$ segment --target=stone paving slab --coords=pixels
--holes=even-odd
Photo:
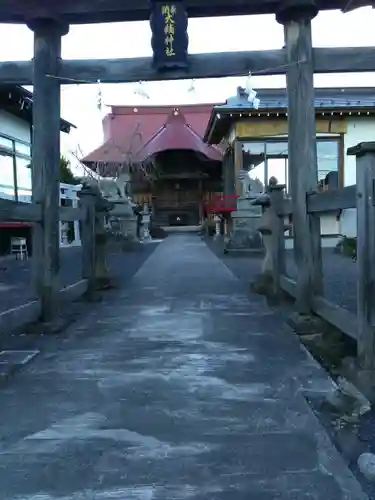
[[[13,374],[18,370],[24,366],[33,359],[39,354],[39,349],[33,349],[31,350],[10,350],[0,351],[0,382],[5,381]]]
[[[321,377],[311,358],[291,332],[284,328],[279,313],[269,309],[261,298],[247,296],[243,285],[196,235],[172,235],[162,242],[133,278],[130,287],[122,290],[77,322],[56,351],[41,354],[0,391],[0,479],[2,498],[9,500],[99,500],[112,499],[167,500],[171,499],[216,500],[297,500],[304,499],[361,500],[367,498],[313,414],[303,395],[306,388]]]

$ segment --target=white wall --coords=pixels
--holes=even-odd
[[[321,235],[335,235],[340,234],[340,225],[336,218],[336,214],[330,213],[326,214],[324,214],[320,217],[321,231]]]
[[[0,133],[10,136],[13,138],[18,139],[30,143],[31,139],[31,132],[29,123],[5,111],[0,109]]]
[[[356,117],[347,117],[348,126],[347,132],[344,137],[344,141],[345,155],[348,148],[356,145],[361,142],[375,141],[375,117],[358,116]],[[356,184],[356,160],[355,156],[345,156],[344,182],[345,186]]]
[[[348,130],[344,137],[344,186],[352,185],[356,183],[356,156],[347,156],[346,152],[348,148],[356,145],[361,142],[375,141],[375,117],[359,116],[347,117],[348,123]],[[355,237],[357,232],[356,215],[356,209],[348,209],[343,211],[340,222],[340,233],[349,237]]]

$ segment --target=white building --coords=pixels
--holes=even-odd
[[[32,111],[32,94],[21,86],[11,85],[0,85],[0,198],[29,202],[31,201],[32,188],[31,173]],[[10,244],[10,237],[15,236],[23,236],[29,239],[31,226],[29,223],[15,222],[0,222],[0,254],[8,253]],[[68,134],[74,125],[61,119],[61,129],[62,133]]]
[[[347,121],[347,130],[343,137],[344,144],[343,179],[343,186],[348,186],[356,183],[356,156],[347,156],[346,152],[348,148],[356,145],[361,142],[375,141],[375,112],[369,109],[364,113],[352,113]],[[340,233],[350,237],[355,237],[357,224],[356,217],[356,209],[344,210],[340,218]],[[367,102],[368,106],[375,106],[375,89],[368,89],[371,93],[368,97],[372,100]]]
[[[259,89],[258,94],[260,105],[256,110],[239,95],[229,99],[225,105],[214,107],[204,138],[210,143],[217,144],[226,137],[230,146],[236,141],[241,143],[243,152],[240,160],[233,158],[234,169],[250,167],[250,176],[264,187],[268,179],[273,176],[289,188],[290,180],[288,174],[288,145],[287,98],[285,89]],[[316,130],[317,145],[318,181],[324,190],[336,189],[356,183],[356,158],[345,154],[348,148],[362,142],[375,140],[375,88],[321,88],[315,90]],[[331,246],[337,242],[340,235],[356,236],[356,209],[351,209],[336,213],[330,212],[321,215],[321,228],[323,239],[323,245]],[[235,178],[231,175],[226,185],[224,172],[224,194],[231,194]]]
[[[0,85],[0,197],[22,201],[24,197],[29,198],[31,195],[31,168],[30,170],[31,156],[32,116],[32,94],[21,86],[11,85]],[[65,120],[61,120],[61,131],[65,133],[69,133],[71,128],[75,126]]]

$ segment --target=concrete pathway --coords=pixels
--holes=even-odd
[[[302,388],[322,382],[320,372],[290,332],[284,331],[278,313],[270,311],[260,298],[249,298],[239,281],[196,235],[172,235],[160,245],[132,279],[132,286],[118,294],[112,302],[99,305],[91,314],[73,327],[56,352],[41,354],[0,391],[0,498],[7,500],[132,500],[175,500],[182,499],[211,500],[266,500],[285,499],[354,500],[366,498],[312,413],[302,394]]]

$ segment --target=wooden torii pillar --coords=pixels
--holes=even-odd
[[[60,81],[52,75],[58,75],[61,56],[61,37],[69,32],[69,27],[54,19],[36,19],[29,22],[28,26],[34,33],[33,86],[33,117],[32,140],[32,176],[33,202],[41,205],[42,215],[42,223],[35,224],[33,232],[33,276],[37,293],[41,301],[42,311],[42,319],[46,321],[50,320],[58,313],[59,281],[59,198],[60,157]]]
[[[287,83],[288,107],[288,150],[289,176],[291,189],[294,233],[294,252],[298,275],[297,280],[296,309],[299,314],[309,314],[311,310],[311,302],[314,295],[322,295],[323,289],[320,225],[320,217],[307,214],[307,193],[316,189],[317,183],[317,167],[316,134],[314,97],[314,84],[313,80],[314,72],[311,27],[311,20],[319,13],[314,0],[283,0],[276,16],[277,21],[284,25],[284,30],[287,59],[286,77]]]

